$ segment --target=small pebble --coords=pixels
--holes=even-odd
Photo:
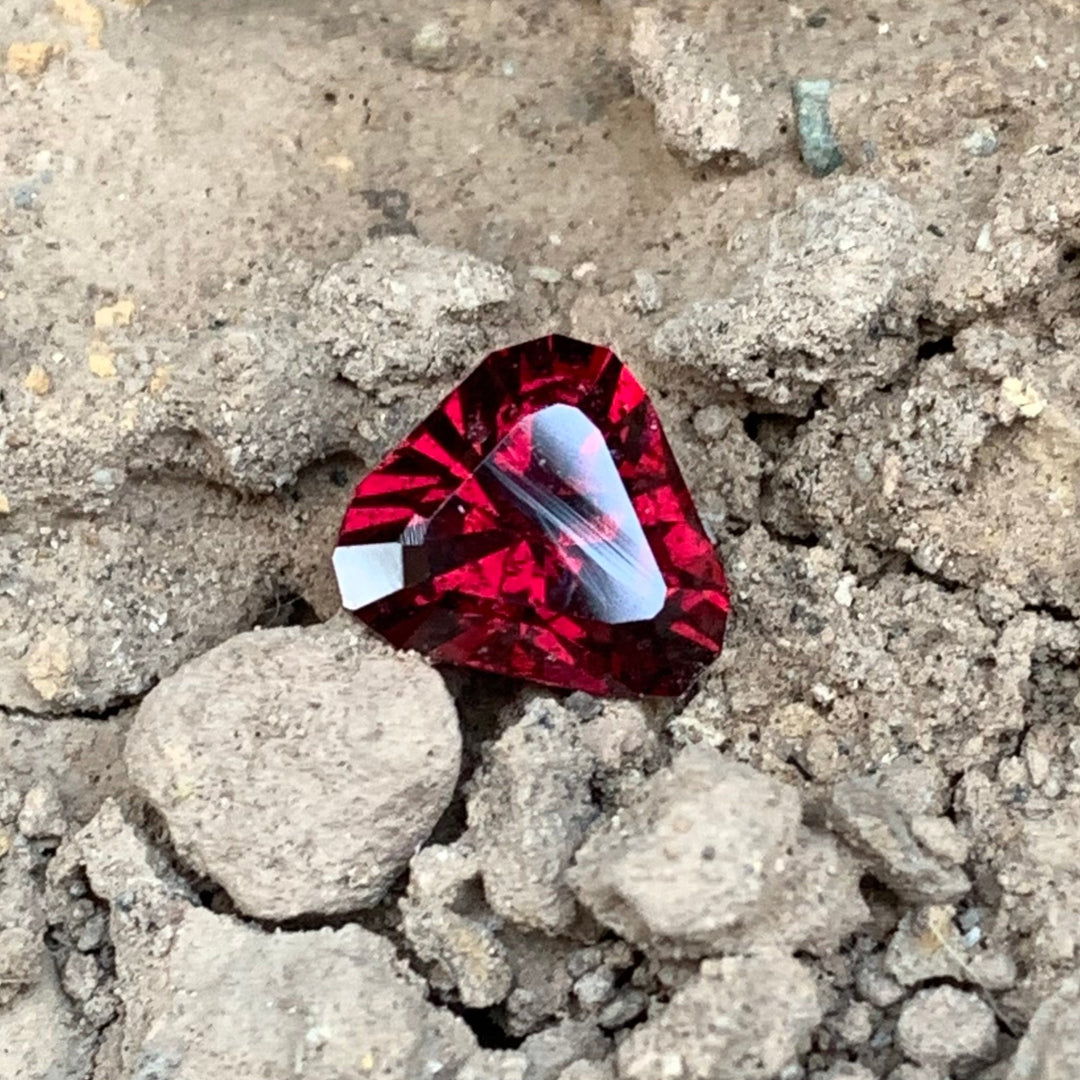
[[[643,1014],[648,1006],[648,999],[642,991],[632,988],[624,988],[615,999],[602,1010],[597,1019],[599,1026],[605,1030],[612,1031],[623,1027]]]
[[[581,1005],[587,1008],[605,1004],[613,998],[615,992],[614,975],[608,968],[599,968],[584,975],[574,983],[574,993]]]
[[[65,992],[73,999],[80,1002],[86,1002],[92,997],[100,979],[100,971],[96,958],[91,955],[75,952],[70,955],[64,966],[62,978],[62,985]]]
[[[878,955],[867,960],[856,974],[856,988],[860,997],[870,1004],[883,1009],[895,1004],[905,996],[905,990],[900,983],[881,969],[881,959]]]
[[[844,163],[844,158],[833,133],[829,112],[829,103],[832,85],[829,79],[801,79],[794,82],[792,91],[802,159],[815,177],[823,177],[839,168]]]
[[[845,1045],[855,1048],[859,1047],[870,1039],[874,1028],[874,1012],[868,1003],[862,1001],[852,1003],[835,1020],[832,1025],[838,1039]]]
[[[998,146],[997,136],[989,125],[979,125],[967,136],[963,140],[962,144],[964,149],[974,156],[985,157],[994,154]]]
[[[581,719],[586,721],[596,718],[602,711],[602,705],[595,697],[583,691],[574,691],[566,699],[564,704],[567,709]]]
[[[997,1023],[993,1010],[978,996],[950,986],[938,986],[918,993],[904,1005],[897,1023],[897,1040],[906,1057],[920,1064],[945,1068],[993,1058],[997,1047]]]
[[[60,836],[64,834],[66,827],[62,805],[58,792],[51,784],[42,783],[34,786],[27,791],[18,818],[17,824],[20,832],[29,839]]]
[[[663,288],[658,278],[652,272],[642,269],[635,269],[633,273],[632,284],[624,299],[624,305],[627,309],[642,315],[654,313],[662,308],[664,301]]]
[[[410,48],[410,54],[414,63],[429,70],[436,71],[445,71],[453,66],[453,40],[449,28],[439,21],[432,21],[423,25],[413,37]]]
[[[531,266],[528,271],[529,277],[544,284],[553,286],[559,284],[563,279],[563,273],[557,269],[546,266]]]
[[[104,944],[106,938],[107,920],[104,912],[97,912],[88,919],[82,929],[76,942],[76,949],[81,952],[94,952]]]

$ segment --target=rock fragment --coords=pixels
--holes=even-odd
[[[419,959],[437,966],[429,976],[431,983],[444,989],[456,988],[464,1005],[471,1008],[489,1007],[505,999],[513,984],[513,973],[504,947],[495,932],[499,921],[482,902],[479,863],[472,849],[464,841],[452,846],[431,846],[417,853],[410,863],[408,891],[400,902],[404,932]]]
[[[174,1062],[174,1080],[190,1080],[216,1075],[289,1075],[297,1071],[316,1080],[329,1080],[358,1070],[393,1078],[435,1076],[464,1062],[475,1049],[475,1041],[461,1020],[426,1003],[422,984],[403,970],[390,943],[353,925],[334,931],[268,935],[200,909],[190,909],[180,925],[166,962],[169,982],[162,989],[150,965],[143,968],[131,989],[146,994],[150,1021],[145,1037],[126,1051],[129,1065],[146,1070],[152,1062]],[[249,1033],[243,1040],[234,1036],[238,1029]]]
[[[666,19],[657,9],[646,7],[634,11],[630,53],[635,90],[654,106],[657,126],[666,147],[699,164],[718,159],[743,166],[756,164],[778,146],[777,99],[752,78],[739,76],[732,67],[732,58],[720,43],[711,40],[706,33],[689,31],[685,25]]]
[[[699,975],[674,995],[668,1007],[631,1032],[617,1051],[619,1080],[657,1080],[662,1077],[674,1080],[774,1080],[806,1046],[812,1029],[819,1023],[822,1015],[813,978],[799,962],[783,955],[766,953],[703,961]]]
[[[602,1062],[593,1062],[579,1061],[568,1066],[560,1075],[558,1080],[615,1080],[615,1075],[612,1064],[608,1061]]]
[[[814,176],[823,177],[841,167],[844,162],[844,157],[833,133],[829,110],[829,103],[832,87],[829,79],[798,79],[793,85],[792,92],[801,157]]]
[[[528,1080],[557,1080],[564,1069],[578,1060],[598,1060],[607,1056],[611,1045],[594,1024],[584,1021],[565,1020],[560,1023],[528,1037],[521,1046],[529,1062]]]
[[[212,1076],[303,1076],[325,1080],[353,1074],[403,1078],[451,1075],[478,1051],[475,1040],[462,1021],[426,1001],[426,985],[401,962],[390,942],[351,923],[340,929],[271,934],[192,904],[183,884],[160,877],[151,864],[151,854],[114,805],[108,801],[96,817],[59,854],[49,874],[61,883],[74,868],[83,867],[93,891],[110,904],[112,937],[116,953],[117,990],[124,1005],[118,1076],[167,1076],[172,1080],[200,1080]]]
[[[82,825],[92,817],[105,797],[120,790],[125,784],[122,756],[123,742],[129,717],[122,714],[108,723],[79,717],[45,720],[25,713],[0,714],[0,745],[5,749],[0,780],[0,823],[13,821],[20,810],[23,814],[19,827],[24,836],[62,836],[72,824]],[[20,792],[25,793],[20,805]]]
[[[1011,988],[1017,980],[1016,965],[1008,955],[992,949],[967,945],[955,922],[956,911],[951,905],[936,905],[909,912],[902,918],[889,943],[883,958],[884,971],[904,986],[913,986],[929,980],[947,978],[977,985],[994,992]]]
[[[663,324],[653,341],[659,357],[706,374],[724,394],[744,394],[778,412],[805,415],[812,407],[814,394],[823,389],[842,400],[856,400],[909,362],[929,284],[929,266],[912,206],[879,183],[860,179],[842,182],[826,193],[802,193],[796,208],[772,219],[767,233],[750,231],[745,238],[737,284],[725,298],[696,302]]]
[[[29,838],[59,837],[66,831],[66,822],[62,803],[58,791],[52,782],[41,782],[31,787],[26,793],[17,821],[18,828],[23,835]]]
[[[633,270],[631,286],[625,294],[623,302],[627,309],[641,315],[653,314],[661,309],[664,303],[663,287],[659,278],[650,271],[641,268]]]
[[[53,976],[40,981],[32,991],[21,996],[6,1008],[0,1008],[0,1075],[7,1080],[39,1080],[55,1077],[61,1078],[82,1076],[91,1054],[92,1042],[81,1034]]]
[[[459,375],[480,357],[489,340],[480,318],[507,303],[514,292],[510,275],[501,268],[465,254],[429,246],[411,237],[399,236],[372,241],[353,258],[332,268],[312,290],[308,326],[312,335],[338,360],[340,373],[359,390],[374,394],[383,404],[406,395],[417,380]]]
[[[913,830],[913,818],[902,804],[891,796],[879,778],[856,777],[834,785],[826,813],[830,827],[870,862],[871,868],[881,881],[907,900],[914,902],[946,901],[958,898],[970,890],[970,881],[962,869],[918,841]]]
[[[421,67],[434,71],[444,71],[452,67],[454,62],[452,34],[445,23],[435,20],[426,23],[414,34],[410,46],[410,55],[414,63]]]
[[[879,952],[866,958],[859,967],[856,973],[856,991],[863,1000],[880,1009],[885,1009],[903,1000],[905,993],[904,985],[883,970],[882,958]]]
[[[480,1050],[467,1061],[457,1076],[455,1080],[528,1080],[529,1061],[523,1053],[515,1051]]]
[[[563,875],[597,813],[591,798],[590,781],[596,763],[581,741],[582,721],[553,702],[538,698],[529,704],[523,717],[490,748],[484,768],[475,779],[468,801],[469,835],[483,874],[485,896],[494,911],[520,925],[554,933],[569,929],[576,916],[576,900]]]
[[[161,412],[184,418],[186,424],[200,432],[216,454],[201,467],[214,478],[246,491],[272,492],[292,483],[303,466],[341,447],[355,444],[356,396],[335,379],[338,369],[337,360],[295,327],[254,325],[238,326],[199,335],[185,348],[181,362],[170,365],[168,385],[161,392]]]
[[[978,996],[950,986],[939,986],[918,993],[904,1005],[897,1023],[897,1040],[902,1051],[918,1064],[948,1068],[993,1060],[997,1045],[997,1024],[993,1010]]]
[[[33,987],[40,977],[44,955],[44,947],[30,931],[20,926],[11,926],[0,930],[0,1009],[8,1005],[21,993]]]
[[[1016,1051],[1006,1075],[1006,1080],[1074,1080],[1080,1058],[1080,978],[1073,976],[1063,981],[1055,991],[1039,1005]]]
[[[460,739],[454,705],[437,673],[414,657],[375,655],[345,622],[311,629],[290,628],[240,635],[189,664],[157,687],[144,701],[130,734],[126,755],[132,780],[165,817],[178,852],[195,868],[218,881],[245,913],[272,919],[346,911],[377,903],[449,803],[459,774]]]
[[[815,1080],[877,1080],[876,1076],[869,1068],[853,1062],[843,1062],[834,1066],[821,1075],[815,1074]]]
[[[691,957],[769,945],[816,951],[830,947],[865,918],[855,865],[828,837],[803,828],[797,792],[700,746],[684,750],[668,769],[656,774],[643,785],[641,798],[597,829],[580,849],[569,877],[580,898],[598,920],[652,953]]]
[[[67,959],[63,968],[61,983],[64,991],[73,1001],[86,1004],[93,996],[101,979],[101,972],[97,961],[94,956],[74,951]]]

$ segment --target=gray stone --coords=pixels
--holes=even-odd
[[[822,1019],[814,981],[806,969],[793,958],[769,953],[703,961],[700,975],[673,996],[667,1008],[632,1030],[617,1050],[618,1074],[622,1080],[657,1080],[663,1076],[679,1080],[772,1080],[807,1047],[811,1031]]]
[[[528,1037],[522,1045],[522,1050],[529,1061],[528,1080],[557,1080],[564,1069],[574,1062],[582,1059],[599,1060],[607,1056],[611,1045],[594,1024],[586,1021],[566,1020]]]
[[[63,967],[61,982],[64,992],[76,1002],[85,1003],[93,997],[101,978],[101,972],[97,961],[94,956],[75,951],[69,955]]]
[[[586,1008],[603,1005],[610,1001],[615,992],[615,980],[614,973],[608,968],[599,968],[583,975],[574,982],[574,994],[579,1003]]]
[[[453,794],[459,770],[460,740],[455,707],[438,674],[415,656],[376,654],[348,622],[310,629],[292,628],[243,634],[192,662],[157,687],[143,702],[128,741],[126,755],[132,780],[166,818],[177,850],[194,868],[219,882],[244,912],[264,918],[284,919],[304,914],[341,912],[376,904],[437,821]]]
[[[27,791],[17,821],[18,828],[23,835],[31,839],[61,836],[67,830],[63,806],[55,784],[47,781],[36,784]]]
[[[568,1066],[560,1075],[558,1080],[615,1080],[614,1066],[610,1061],[598,1062],[579,1061]]]
[[[698,956],[770,945],[815,951],[827,949],[862,921],[866,911],[858,891],[858,870],[828,837],[801,827],[798,792],[703,747],[685,749],[670,766],[644,782],[640,798],[594,831],[579,851],[569,877],[582,900],[598,920],[649,951],[671,956]]]
[[[978,124],[962,141],[963,148],[973,156],[984,157],[994,154],[998,146],[997,136],[992,127],[987,124]]]
[[[658,9],[642,7],[634,11],[630,53],[635,89],[654,106],[657,128],[666,147],[698,164],[717,159],[742,166],[756,164],[779,147],[775,118],[779,99],[749,74],[736,71],[737,57],[730,53],[723,42],[706,31],[689,29],[686,23],[668,18]]]
[[[885,971],[904,986],[914,986],[929,980],[947,978],[980,986],[991,991],[1000,991],[1012,988],[1017,980],[1016,964],[1009,956],[989,946],[979,947],[968,945],[954,921],[955,909],[947,905],[936,905],[905,913],[891,938],[883,958]]]
[[[430,21],[421,26],[413,37],[410,47],[411,58],[417,65],[433,71],[444,71],[452,67],[454,62],[453,47],[453,40],[450,30],[445,23],[438,21]]]
[[[860,854],[869,860],[871,869],[879,879],[909,902],[935,902],[955,899],[970,891],[970,881],[962,869],[920,844],[912,830],[912,818],[906,807],[891,796],[878,778],[856,778],[842,781],[833,788],[827,810],[829,826]]]
[[[1061,982],[1055,992],[1040,1004],[1019,1044],[1006,1076],[1008,1080],[1074,1080],[1080,1058],[1080,978],[1072,976]]]
[[[115,803],[107,802],[96,817],[57,855],[49,875],[60,883],[73,869],[83,867],[94,893],[110,904],[118,992],[124,1009],[117,1076],[146,1078],[161,1074],[172,1080],[199,1080],[219,1076],[291,1076],[299,1072],[313,1080],[331,1080],[355,1073],[392,1078],[437,1077],[441,1068],[451,1075],[477,1052],[476,1042],[463,1021],[426,1001],[427,985],[398,958],[392,943],[351,923],[338,930],[270,933],[191,904],[182,883],[158,876],[146,846],[123,819]]]
[[[329,1080],[359,1069],[395,1077],[424,1077],[463,1063],[475,1049],[475,1041],[461,1020],[426,1003],[423,984],[402,967],[390,943],[351,924],[337,931],[268,935],[197,908],[186,912],[166,961],[169,984],[157,989],[153,966],[130,956],[125,962],[144,965],[134,985],[150,997],[144,1005],[151,1019],[144,1039],[128,1048],[127,1057],[136,1070],[155,1058],[178,1062],[170,1080],[195,1080],[228,1072],[238,1075],[288,1075],[302,1069],[304,1076]],[[235,1037],[239,1029],[248,1033],[241,1041]]]
[[[949,986],[941,986],[919,992],[903,1006],[897,1025],[897,1041],[904,1054],[920,1064],[945,1068],[992,1060],[996,1052],[998,1032],[995,1015],[990,1006],[978,996]]]
[[[44,946],[29,930],[18,926],[10,926],[0,931],[0,1009],[9,1004],[21,993],[30,989],[38,982],[45,957]]]
[[[887,1008],[902,1000],[906,993],[902,984],[882,969],[882,958],[880,954],[874,954],[863,961],[856,973],[856,989],[860,997],[870,1004],[881,1009]]]
[[[485,897],[494,911],[518,924],[554,933],[566,930],[577,916],[574,895],[564,879],[566,869],[596,815],[589,788],[595,760],[582,744],[582,721],[555,703],[537,698],[526,707],[525,715],[490,747],[483,767],[473,783],[468,802],[469,835],[483,876]]]
[[[429,976],[430,982],[442,988],[456,988],[464,1005],[473,1008],[489,1007],[505,999],[513,986],[513,974],[504,947],[495,932],[499,921],[480,900],[480,865],[472,849],[464,841],[452,846],[431,846],[417,853],[410,863],[409,887],[400,903],[404,933],[419,958],[436,966]]]
[[[340,373],[359,390],[373,394],[384,404],[410,394],[408,387],[418,380],[460,375],[466,366],[479,359],[489,338],[480,317],[507,303],[514,291],[507,271],[466,254],[425,245],[411,237],[386,237],[369,244],[352,259],[331,269],[311,291],[312,307],[306,324],[313,336],[339,361]]]
[[[603,1008],[597,1016],[597,1024],[606,1031],[614,1031],[625,1026],[643,1015],[648,1010],[649,1000],[643,992],[632,987],[622,988],[613,1000]]]
[[[663,287],[658,277],[650,271],[642,269],[634,269],[632,276],[632,284],[625,297],[624,304],[630,310],[642,315],[652,314],[660,310],[664,303]]]
[[[843,1062],[834,1066],[825,1072],[814,1076],[814,1080],[877,1080],[876,1076],[868,1067],[852,1062]]]
[[[767,403],[771,411],[804,415],[812,408],[814,395],[824,387],[840,401],[860,397],[910,362],[910,343],[918,333],[918,315],[925,307],[930,268],[913,207],[879,183],[853,178],[822,193],[801,192],[795,208],[771,219],[767,229],[747,229],[741,243],[736,284],[727,296],[694,302],[663,324],[653,340],[659,357],[704,373],[724,393],[743,394]],[[888,336],[871,330],[871,326],[889,326]]]
[[[0,1075],[6,1080],[66,1080],[84,1076],[93,1044],[92,1040],[81,1034],[54,977],[50,975],[38,983],[32,991],[21,996],[6,1008],[0,1008]]]

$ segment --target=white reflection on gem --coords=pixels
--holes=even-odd
[[[333,552],[333,562],[344,609],[356,610],[399,590],[404,587],[404,566],[402,545],[397,542],[339,546]]]
[[[532,459],[587,500],[588,508],[585,513],[533,478],[499,468],[498,449],[486,459],[482,467],[497,479],[522,510],[538,522],[551,540],[563,546],[569,544],[584,562],[577,573],[591,617],[611,624],[654,618],[663,607],[666,595],[665,582],[618,471],[599,429],[577,408],[559,404],[542,409],[523,422],[532,426]]]

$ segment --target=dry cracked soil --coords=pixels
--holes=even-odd
[[[0,0],[0,1079],[29,1080],[1073,1080],[1080,1072],[1080,547],[1080,10],[1072,0],[893,0],[817,3],[594,0]],[[601,701],[432,666],[383,644],[340,613],[328,557],[348,488],[490,348],[556,331],[614,346],[649,389],[731,579],[733,611],[725,652],[683,701]]]

